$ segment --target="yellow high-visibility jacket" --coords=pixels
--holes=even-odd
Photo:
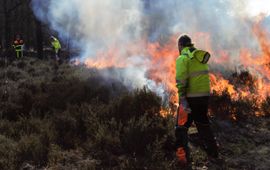
[[[58,39],[54,38],[52,42],[51,43],[51,44],[54,49],[56,53],[60,50],[58,49],[61,49],[61,45]]]
[[[178,89],[179,97],[179,98],[184,97],[196,97],[209,96],[210,92],[210,80],[208,72],[209,72],[208,64],[207,63],[210,57],[209,53],[205,51],[199,50],[193,47],[186,47],[181,51],[181,55],[176,59],[176,85]]]

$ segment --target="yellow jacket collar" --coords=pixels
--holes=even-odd
[[[191,53],[189,49],[192,48],[192,47],[184,47],[181,52],[181,55],[186,55],[190,57],[191,58],[193,58],[192,51]],[[193,48],[194,48],[195,47],[193,47]]]

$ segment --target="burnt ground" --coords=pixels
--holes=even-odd
[[[191,143],[190,145],[192,150],[193,164],[193,169],[221,169],[228,170],[226,169],[236,170],[240,169],[251,170],[265,170],[269,169],[270,165],[270,158],[269,160],[270,152],[270,117],[254,117],[248,119],[244,122],[238,122],[215,120],[217,121],[212,122],[213,128],[219,144],[220,146],[220,156],[224,162],[222,166],[211,164],[206,164],[206,155],[204,151],[199,147]],[[190,132],[195,131],[195,128],[190,130]]]

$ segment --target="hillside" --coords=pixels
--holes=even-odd
[[[0,169],[19,169],[25,167],[29,169],[134,169],[178,169],[174,153],[174,117],[170,112],[165,116],[160,116],[160,109],[163,108],[161,98],[146,88],[134,90],[129,90],[119,81],[102,77],[102,70],[92,69],[66,62],[60,64],[50,59],[42,60],[30,57],[17,60],[8,60],[0,59],[0,95],[1,99],[0,108],[1,119],[0,124]],[[209,169],[268,169],[270,165],[269,157],[270,153],[270,128],[269,110],[270,102],[269,98],[263,103],[262,108],[257,108],[253,101],[244,99],[236,101],[231,100],[229,94],[225,91],[220,95],[213,93],[211,98],[210,109],[212,125],[220,145],[221,156],[225,161],[223,167],[219,167],[210,164]],[[206,157],[205,153],[195,144],[191,143],[194,170],[203,167]],[[255,117],[255,112],[260,109],[264,116]]]

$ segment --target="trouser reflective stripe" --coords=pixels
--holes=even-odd
[[[17,58],[22,57],[23,57],[23,45],[15,45],[14,47],[16,52],[16,56]]]
[[[18,58],[23,57],[23,51],[16,51],[16,57]]]
[[[210,96],[210,92],[205,92],[201,93],[187,93],[187,97],[197,97]]]
[[[202,71],[198,71],[190,73],[189,73],[188,77],[190,78],[202,75],[206,75],[210,73],[209,72],[208,70],[204,70]]]
[[[15,49],[16,53],[16,57],[19,58],[19,57],[23,57],[23,50],[21,49],[17,50],[19,49]]]

